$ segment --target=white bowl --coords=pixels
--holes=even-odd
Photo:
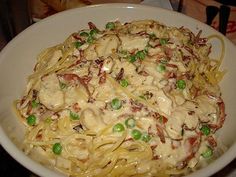
[[[49,169],[32,160],[23,153],[20,149],[24,134],[24,128],[16,116],[12,108],[12,104],[14,100],[20,97],[25,87],[27,76],[32,73],[32,69],[36,61],[36,57],[39,52],[46,48],[62,42],[72,33],[86,27],[89,21],[94,22],[99,28],[103,28],[107,21],[119,20],[123,22],[131,21],[137,19],[153,19],[164,23],[167,25],[180,27],[185,26],[196,32],[202,29],[204,35],[216,34],[220,35],[217,31],[202,23],[191,18],[175,12],[153,7],[129,4],[106,4],[82,8],[74,9],[57,14],[31,26],[16,37],[4,48],[0,54],[0,141],[1,144],[11,156],[28,169],[41,176],[63,176],[63,175]],[[221,83],[223,95],[223,99],[225,100],[227,117],[223,128],[218,133],[220,140],[229,148],[224,154],[206,167],[188,175],[192,177],[210,176],[225,166],[236,157],[236,111],[235,107],[236,103],[236,96],[235,92],[236,88],[235,80],[236,76],[236,47],[227,39],[222,36],[226,47],[224,62],[222,68],[226,68],[228,72]],[[218,41],[212,41],[214,51],[220,51],[220,46]],[[215,52],[214,55],[218,55],[220,52]]]

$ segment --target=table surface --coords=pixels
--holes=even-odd
[[[25,168],[17,162],[3,149],[1,145],[0,146],[0,174],[4,174],[4,177],[20,177],[18,176],[26,177],[30,177],[37,176]],[[233,161],[228,165],[220,171],[211,177],[236,177],[236,159]],[[148,5],[152,5],[161,7],[172,10],[172,8],[169,1],[165,0],[146,0],[141,3]],[[1,37],[0,39],[0,50],[1,50],[3,43],[1,43]]]

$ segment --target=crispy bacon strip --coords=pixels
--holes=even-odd
[[[140,75],[145,76],[149,76],[149,74],[145,71],[143,70],[137,73]]]
[[[74,103],[72,107],[75,112],[79,112],[81,109],[78,103],[75,103],[75,105]]]
[[[90,29],[97,29],[96,25],[94,23],[90,22],[88,22],[88,25]]]
[[[200,146],[201,138],[201,134],[198,134],[198,135],[191,137],[189,137],[189,138],[185,140],[184,144],[186,148],[187,152],[187,155],[185,159],[177,163],[176,168],[178,169],[182,169],[187,166],[188,162],[194,157]]]
[[[172,59],[171,58],[173,55],[173,50],[171,48],[165,47],[164,50],[164,52],[168,59]]]
[[[196,56],[191,48],[187,46],[184,46],[184,49],[188,51],[195,59],[199,60],[200,59]]]
[[[84,85],[84,89],[85,88],[87,93],[88,93],[89,96],[91,96],[91,94],[88,87],[88,83],[86,79],[82,78],[75,74],[60,74],[59,76],[68,81],[72,81],[72,80],[76,81],[80,81],[79,82],[83,87]]]
[[[138,102],[131,99],[130,98],[131,110],[133,112],[138,112],[142,110],[140,109],[142,109],[144,105],[143,104]]]
[[[157,155],[156,155],[154,156],[153,156],[152,160],[157,160],[161,158]]]
[[[177,65],[168,63],[166,63],[166,66],[172,68],[176,68],[177,69],[178,68]]]
[[[207,40],[207,38],[202,38],[200,37],[202,33],[202,31],[201,29],[195,37],[194,40],[194,44],[201,46],[207,45],[206,44]]]
[[[135,33],[141,36],[149,37],[148,36],[150,35],[145,31],[141,31],[137,33]]]
[[[160,125],[156,124],[157,134],[159,137],[162,143],[163,143],[167,142],[165,140],[164,132],[163,129]]]
[[[175,73],[173,72],[167,72],[164,76],[166,79],[175,78],[177,77]]]
[[[106,81],[106,72],[102,72],[100,75],[99,84],[104,84]]]
[[[121,68],[115,79],[118,81],[119,81],[123,78],[124,72],[124,68]]]
[[[217,143],[213,136],[208,136],[206,139],[210,146],[213,148],[217,146]]]
[[[78,33],[74,33],[73,35],[72,33],[73,38],[77,39],[75,40],[83,41],[83,40]]]

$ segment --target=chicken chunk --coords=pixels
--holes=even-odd
[[[63,106],[64,104],[64,95],[60,88],[59,83],[59,81],[56,75],[57,74],[52,74],[43,78],[43,79],[40,86],[39,95],[39,99],[42,104],[45,105],[48,109],[52,110],[56,110]]]

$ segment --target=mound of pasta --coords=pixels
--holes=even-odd
[[[99,29],[91,22],[87,23],[90,28],[81,30],[69,36],[64,43],[44,50],[38,57],[33,74],[29,76],[25,94],[14,103],[22,121],[27,127],[24,143],[24,151],[38,161],[47,166],[58,170],[70,176],[89,177],[105,176],[110,177],[127,176],[156,176],[161,177],[187,174],[198,167],[203,162],[213,158],[217,148],[217,143],[215,132],[222,127],[225,119],[225,108],[220,89],[218,85],[225,72],[219,69],[223,56],[218,59],[209,58],[212,48],[208,38],[201,37],[201,30],[197,35],[184,27],[170,27],[152,20],[141,20],[122,24],[118,21],[106,23],[104,31]]]

